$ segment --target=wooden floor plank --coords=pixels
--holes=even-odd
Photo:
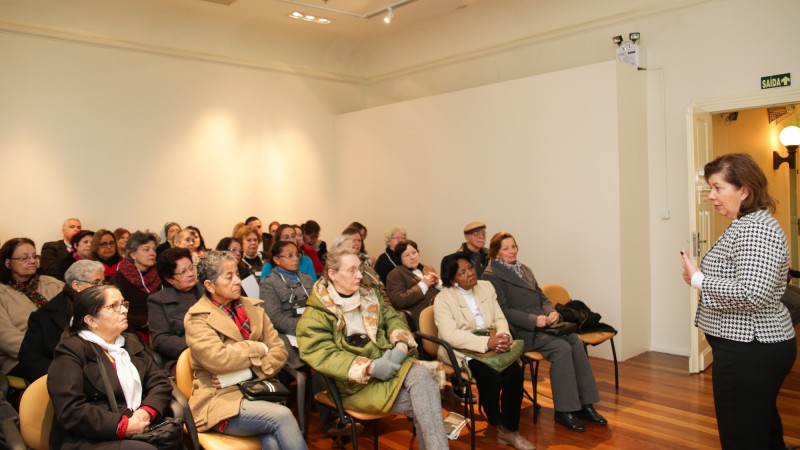
[[[542,407],[537,425],[531,421],[531,402],[524,400],[522,406],[521,433],[538,447],[556,450],[583,449],[647,450],[652,449],[691,449],[706,450],[719,448],[712,394],[711,370],[698,374],[688,374],[688,358],[660,353],[648,352],[619,364],[620,380],[620,392],[615,392],[613,361],[590,358],[602,399],[595,407],[611,422],[608,427],[587,424],[587,433],[571,432],[553,422],[552,394],[549,378],[549,363],[541,362],[538,387],[539,402]],[[800,359],[784,384],[779,400],[787,445],[800,446]],[[381,449],[404,450],[408,448],[412,435],[411,422],[402,417],[381,420],[379,444]],[[510,449],[495,442],[493,429],[478,415],[476,422],[478,449]],[[309,449],[327,450],[336,448],[332,440],[322,435],[316,415],[312,415],[310,422]],[[372,429],[369,425],[359,440],[359,448],[372,449]],[[469,449],[469,435],[465,429],[458,441],[451,441],[451,449]],[[526,389],[531,390],[530,380],[526,378]],[[457,408],[445,402],[445,409]]]

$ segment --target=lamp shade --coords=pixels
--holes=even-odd
[[[786,147],[793,146],[797,147],[800,143],[800,128],[796,126],[786,126],[781,132],[779,136],[780,142]]]

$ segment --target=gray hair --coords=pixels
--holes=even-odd
[[[356,252],[353,248],[339,245],[334,248],[329,249],[326,255],[326,278],[327,276],[327,270],[338,270],[340,266],[341,257],[345,255],[353,255],[357,257],[360,255]]]
[[[87,279],[93,271],[99,270],[104,273],[104,268],[103,264],[97,261],[87,260],[80,260],[72,264],[67,270],[65,274],[65,283],[70,286],[73,281],[89,280]]]
[[[148,230],[144,231],[139,230],[131,234],[126,244],[124,252],[126,257],[129,257],[131,253],[135,252],[140,246],[152,241],[154,245],[158,245],[160,239],[157,234],[152,232]]]
[[[217,279],[221,273],[223,264],[228,261],[232,261],[237,262],[236,258],[233,253],[228,251],[213,250],[206,253],[201,256],[197,265],[198,281],[202,283],[207,280],[211,281],[215,286]]]
[[[396,226],[389,228],[386,233],[384,239],[387,246],[395,233],[398,232],[402,233],[404,239],[407,239],[407,234],[405,229],[401,227],[397,226]]]
[[[330,251],[334,250],[342,246],[346,241],[350,239],[352,235],[340,235],[335,238],[327,249]]]

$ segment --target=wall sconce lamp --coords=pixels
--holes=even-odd
[[[797,150],[800,145],[800,129],[796,126],[787,126],[780,133],[779,138],[782,144],[787,148],[788,155],[785,157],[780,156],[777,151],[773,151],[773,167],[776,171],[783,162],[787,162],[789,166],[793,171],[796,167],[796,156]]]

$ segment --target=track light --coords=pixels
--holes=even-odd
[[[383,21],[387,24],[391,23],[394,17],[392,6],[387,9],[387,14],[384,18]]]
[[[623,37],[620,35],[616,36],[615,35],[612,39],[613,43],[619,46],[621,45],[623,41]]]
[[[640,39],[640,33],[638,32],[633,32],[629,34],[629,38],[635,45]]]

